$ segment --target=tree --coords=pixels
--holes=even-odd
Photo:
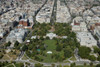
[[[7,47],[10,46],[11,42],[10,41],[4,45]]]
[[[76,36],[77,35],[73,32],[70,32],[72,33],[68,36],[75,38]]]
[[[100,67],[100,64],[97,64],[96,67]]]
[[[100,49],[98,47],[94,47],[94,53],[98,53],[100,56]]]
[[[14,45],[14,47],[16,47],[20,44],[19,43],[17,40]]]
[[[55,64],[52,64],[52,67],[55,67]]]
[[[35,60],[39,61],[43,61],[43,59],[37,56],[35,56]]]
[[[29,44],[28,49],[31,50],[33,49],[34,45],[33,44]]]
[[[96,40],[98,40],[100,39],[95,35],[94,36]]]
[[[18,64],[21,66],[19,67],[24,67],[24,64],[22,63]]]
[[[69,47],[68,47],[64,49],[64,56],[67,58],[71,57],[73,53],[71,48]]]
[[[24,51],[28,49],[28,48],[25,44],[22,48],[22,51]]]
[[[89,54],[90,54],[91,50],[89,47],[81,46],[80,48],[79,46],[79,50],[78,54],[79,54],[81,58],[88,58]]]
[[[0,67],[5,67],[3,66],[8,65],[8,62],[7,61],[3,62],[0,62]]]
[[[77,65],[75,63],[71,63],[70,67],[75,67]]]
[[[94,55],[90,55],[89,58],[89,60],[94,61],[96,60],[96,57]]]
[[[93,63],[91,61],[90,66],[93,67]]]
[[[31,53],[28,49],[28,51],[26,51],[27,56],[30,57],[31,57]],[[34,54],[34,53],[33,52],[33,54]]]
[[[100,54],[97,58],[98,61],[100,61]]]
[[[44,45],[41,45],[40,49],[42,50],[46,50],[45,49]]]
[[[51,38],[47,37],[45,38],[48,40]]]
[[[88,65],[86,64],[88,63],[84,63],[84,66]]]
[[[16,46],[16,49],[20,50],[22,44],[18,44],[18,46]]]
[[[57,67],[62,67],[62,65],[58,65]]]
[[[5,55],[1,54],[0,54],[0,59]]]
[[[34,65],[36,66],[34,67],[43,67],[43,64],[38,63]]]
[[[39,39],[43,41],[45,39],[43,37],[39,37],[41,38]]]
[[[61,61],[60,62],[64,60],[64,56],[61,52],[61,55],[60,53],[56,53],[54,56],[57,61]]]
[[[100,52],[100,49],[97,47],[93,47],[94,49],[94,53],[96,53]]]
[[[58,44],[56,48],[57,51],[61,51],[63,46],[59,44]]]
[[[0,67],[3,67],[3,63],[1,61],[0,63]]]
[[[71,67],[69,65],[65,65],[62,67]]]

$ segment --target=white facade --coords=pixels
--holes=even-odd
[[[80,31],[84,32],[82,31],[87,32],[88,31],[87,28],[86,24],[83,19],[82,17],[76,17],[75,19],[74,17],[72,24],[71,22],[72,30],[72,31],[79,32],[79,31],[82,32]]]
[[[54,39],[52,38],[57,37],[57,35],[53,33],[47,33],[49,34],[45,35],[51,39]]]
[[[81,30],[80,26],[72,26],[72,31],[80,31]]]
[[[7,35],[6,42],[10,42],[9,41],[13,43],[17,41],[20,43],[22,43],[23,42],[25,37],[27,33],[27,30],[23,29],[14,29],[16,30],[12,30],[8,36]]]
[[[99,17],[95,15],[92,17],[88,16],[83,18],[86,20],[87,24],[91,24],[100,23],[100,17]]]
[[[83,18],[79,16],[78,16],[74,18],[73,21],[74,22],[80,22],[78,23],[83,22],[84,22]]]
[[[96,6],[90,9],[93,11],[97,16],[100,16],[100,6]]]
[[[2,31],[4,32],[0,32],[0,37],[3,38],[5,36],[6,32],[7,31]]]
[[[86,32],[77,32],[77,39],[80,43],[81,46],[87,46],[88,47],[97,46],[97,42],[93,37],[91,34],[92,33]]]

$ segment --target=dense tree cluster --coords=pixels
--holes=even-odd
[[[43,64],[38,63],[34,65],[36,66],[34,67],[43,67]]]
[[[97,64],[96,67],[100,67],[100,64]]]
[[[9,43],[5,43],[5,47],[9,47],[11,44],[11,42],[7,42]]]
[[[55,30],[55,32],[53,32],[60,36],[65,36],[70,34],[71,32],[71,26],[68,25],[70,24],[62,23],[59,24],[57,23],[54,24]]]
[[[34,25],[34,30],[33,35],[43,36],[47,35],[45,34],[49,32],[50,31],[47,31],[51,29],[50,24],[44,24],[46,23],[40,24],[39,23]]]
[[[6,62],[0,62],[0,67],[4,67],[6,65],[10,63]]]
[[[4,56],[1,52],[0,54],[0,59]]]
[[[20,49],[22,45],[17,41],[16,41],[14,45],[15,48],[19,50],[20,50]]]
[[[80,57],[82,58],[86,58],[85,59],[89,57],[90,55],[91,49],[88,47],[83,46],[79,47],[79,52],[78,52]]]
[[[91,49],[88,47],[82,46],[80,47],[79,48],[79,52],[78,53],[81,58],[88,59],[92,61],[99,60],[100,60],[100,59],[99,55],[97,59],[94,55],[90,55]],[[97,49],[93,50],[97,52],[98,50]]]
[[[39,61],[43,61],[36,55],[43,54],[43,52],[45,49],[45,47],[43,41],[45,39],[41,38],[39,39],[37,38],[32,40],[31,40],[30,44],[28,44],[27,48],[28,46],[28,50],[26,50],[26,54],[30,57],[36,57],[34,59]],[[40,50],[42,51],[37,51]]]
[[[20,67],[24,67],[24,64],[22,63],[17,63],[13,61],[11,62],[6,62],[8,61],[4,62],[0,62],[0,67],[6,67],[7,65],[10,67],[12,67],[8,65],[11,65],[13,63],[15,64],[13,65]]]
[[[94,53],[97,53],[98,55],[97,60],[100,61],[100,48],[96,47],[94,47]]]

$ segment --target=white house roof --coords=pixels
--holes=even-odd
[[[57,35],[53,33],[49,33],[45,36],[47,36],[51,39],[54,39],[52,38],[57,37]]]

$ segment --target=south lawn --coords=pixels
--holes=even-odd
[[[46,40],[45,39],[44,44],[47,46],[45,51],[44,52],[46,55],[46,57],[39,55],[39,57],[43,58],[43,62],[55,62],[57,60],[51,58],[53,57],[51,57],[52,55],[53,54],[57,52],[56,51],[56,42],[57,44],[56,40]],[[52,54],[49,54],[47,54],[48,51],[52,51]]]

